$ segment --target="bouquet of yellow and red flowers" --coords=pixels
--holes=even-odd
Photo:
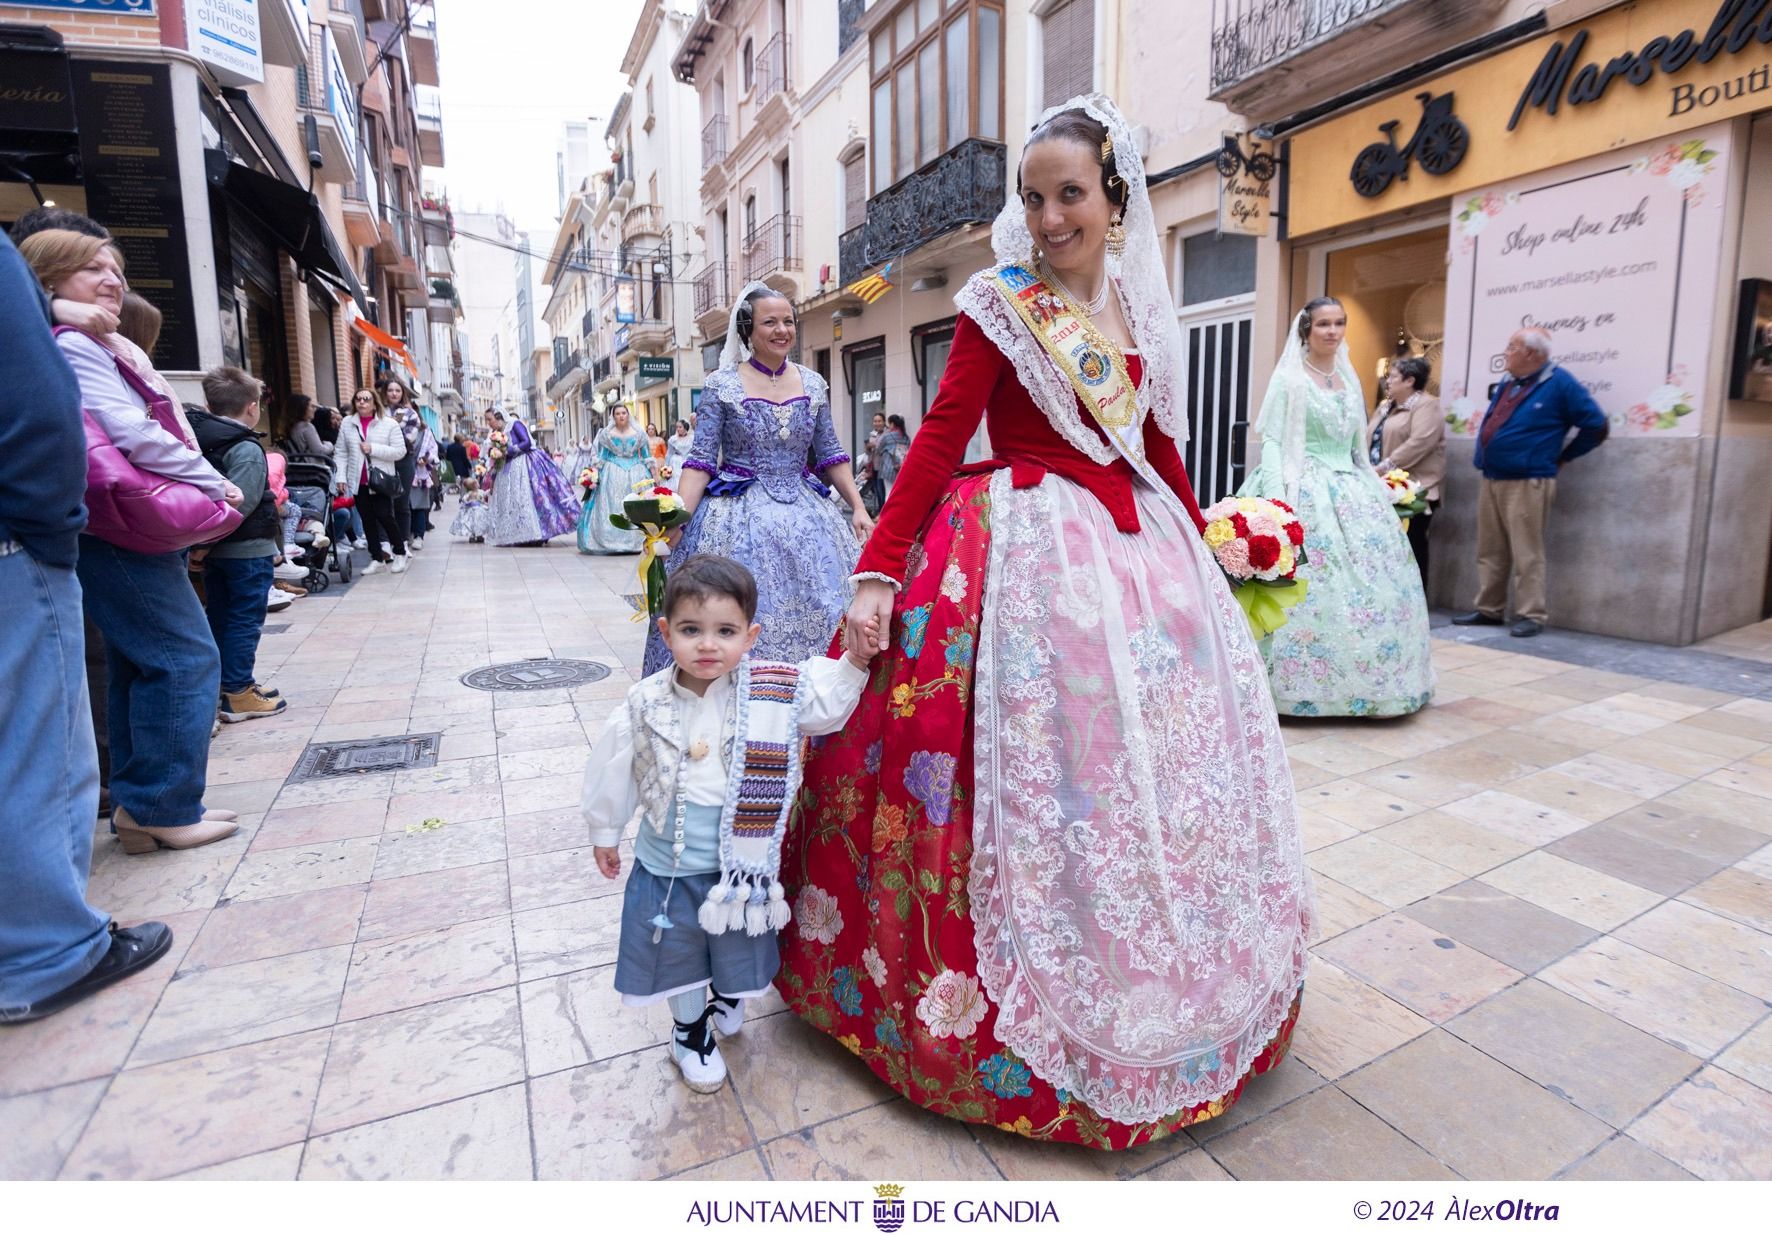
[[[638,572],[644,587],[646,614],[636,614],[635,621],[662,614],[666,574],[664,559],[668,551],[667,532],[688,522],[691,516],[680,497],[667,487],[645,481],[624,499],[622,513],[610,513],[610,523],[623,530],[643,530],[645,538]]]
[[[1234,596],[1259,640],[1286,623],[1286,611],[1305,598],[1307,582],[1296,578],[1297,568],[1305,562],[1304,527],[1288,504],[1275,498],[1229,497],[1204,510],[1206,544],[1230,582]]]
[[[599,477],[598,469],[593,466],[588,466],[582,469],[577,481],[582,489],[582,500],[587,503],[592,500]]]
[[[1411,518],[1426,511],[1427,503],[1420,495],[1420,486],[1405,469],[1392,469],[1381,477],[1390,495],[1392,503],[1400,520],[1404,531],[1408,530]]]

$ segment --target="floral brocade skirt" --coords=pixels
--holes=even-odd
[[[931,1111],[1039,1138],[1122,1150],[1228,1110],[1249,1080],[1283,1060],[1298,1015],[1312,912],[1291,781],[1258,653],[1240,613],[1184,513],[1145,490],[1138,496],[1142,534],[1122,534],[1088,491],[1054,476],[1019,491],[1002,472],[957,478],[917,538],[894,615],[892,640],[846,730],[814,744],[781,863],[795,917],[784,931],[778,988],[795,1013],[838,1040],[899,1093]]]

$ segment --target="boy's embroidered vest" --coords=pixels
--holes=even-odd
[[[741,927],[754,936],[783,928],[791,917],[778,876],[781,846],[789,812],[801,778],[803,740],[798,724],[801,676],[796,666],[743,661],[736,672],[722,725],[721,748],[728,779],[719,837],[721,876],[698,913],[699,922],[710,935]],[[674,665],[639,682],[628,695],[639,803],[632,824],[646,818],[661,837],[668,819],[673,817],[685,752],[686,737],[673,687]]]

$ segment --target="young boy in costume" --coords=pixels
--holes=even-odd
[[[791,917],[778,874],[782,837],[800,780],[803,738],[837,731],[849,720],[868,678],[866,656],[851,650],[839,658],[815,657],[797,666],[751,662],[747,655],[758,637],[756,581],[744,566],[728,558],[697,554],[670,573],[658,626],[675,663],[634,685],[611,716],[586,765],[583,804],[599,871],[611,880],[622,872],[618,846],[629,825],[637,826],[634,867],[625,890],[615,986],[630,1007],[668,1001],[675,1024],[672,1053],[690,1089],[706,1093],[720,1090],[727,1074],[709,1025],[730,1037],[743,1025],[743,1000],[766,992],[778,968],[777,933]]]

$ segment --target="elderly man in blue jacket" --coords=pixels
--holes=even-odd
[[[1551,361],[1551,337],[1542,329],[1526,328],[1512,335],[1503,356],[1509,379],[1501,383],[1478,426],[1474,464],[1482,473],[1478,499],[1478,592],[1474,611],[1453,618],[1456,625],[1502,625],[1511,578],[1514,594],[1513,637],[1532,637],[1541,632],[1547,620],[1544,535],[1560,467],[1598,447],[1608,437],[1608,420],[1583,383]]]
[[[171,930],[157,921],[124,928],[87,903],[86,892],[98,797],[97,754],[87,703],[81,592],[75,569],[85,512],[86,458],[79,387],[51,334],[47,298],[10,240],[0,234],[0,317],[7,335],[0,347],[0,679],[6,689],[0,715],[0,854],[0,1024],[34,1020],[69,1006],[161,958],[171,945]]]

